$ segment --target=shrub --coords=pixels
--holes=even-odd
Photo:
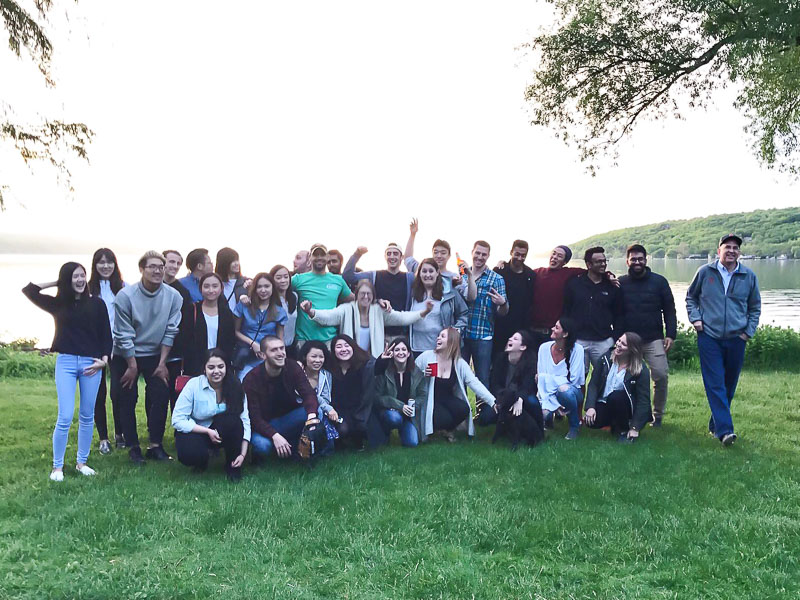
[[[54,373],[56,356],[52,354],[42,354],[35,352],[17,350],[10,344],[8,345],[0,345],[0,377],[45,378],[52,378]]]

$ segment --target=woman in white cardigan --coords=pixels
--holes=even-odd
[[[341,334],[347,335],[354,339],[359,346],[377,359],[385,350],[385,326],[407,326],[425,317],[433,309],[433,303],[429,301],[423,311],[385,311],[376,300],[374,284],[369,280],[363,279],[358,282],[355,291],[356,301],[342,304],[333,309],[320,310],[314,309],[310,301],[300,302],[300,308],[316,323],[326,326],[336,326]]]
[[[451,442],[455,441],[453,432],[460,423],[467,419],[467,429],[469,437],[474,435],[474,426],[471,417],[471,409],[466,390],[467,386],[474,392],[478,401],[482,401],[495,410],[495,398],[476,376],[468,364],[460,355],[460,334],[457,329],[450,327],[442,330],[437,338],[435,350],[424,351],[415,361],[416,366],[429,378],[427,399],[424,418],[424,435],[428,436],[439,430],[443,431],[446,439]]]

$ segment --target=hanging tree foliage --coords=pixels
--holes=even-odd
[[[617,157],[617,143],[631,133],[638,121],[680,114],[677,100],[686,97],[691,108],[705,105],[716,89],[735,81],[739,92],[734,105],[744,113],[756,156],[765,164],[796,175],[800,173],[798,158],[798,134],[800,130],[800,0],[550,0],[555,6],[558,20],[554,32],[539,36],[530,45],[541,57],[525,96],[532,109],[533,124],[552,127],[564,141],[575,146],[592,171],[601,156]]]
[[[85,123],[71,123],[43,118],[37,123],[16,123],[12,107],[2,102],[0,116],[0,143],[12,143],[25,164],[43,161],[55,168],[59,182],[73,192],[68,162],[74,156],[88,161],[87,147],[94,134]],[[50,65],[53,49],[50,39],[38,21],[18,3],[11,0],[0,0],[0,20],[7,31],[9,48],[20,58],[25,51],[36,64],[48,87],[55,87],[55,82],[51,74]],[[34,0],[38,20],[44,20],[47,12],[52,6],[52,0]],[[0,208],[4,207],[3,191],[7,186],[0,178]]]

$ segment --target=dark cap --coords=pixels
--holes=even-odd
[[[572,257],[572,251],[568,246],[564,245],[559,245],[555,247],[563,250],[565,254],[565,264],[569,263]]]
[[[310,254],[313,255],[317,250],[321,250],[326,254],[328,253],[327,248],[322,244],[313,244],[310,250]]]
[[[736,234],[732,233],[728,233],[720,238],[719,245],[720,247],[726,242],[731,239],[735,240],[740,247],[743,241],[741,237]]]

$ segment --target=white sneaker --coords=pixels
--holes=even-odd
[[[86,476],[92,476],[96,475],[96,471],[86,465],[82,465],[84,466],[78,467],[76,465],[76,470],[82,474]]]
[[[49,478],[51,481],[58,482],[63,482],[64,479],[63,470],[53,470],[50,474]]]

